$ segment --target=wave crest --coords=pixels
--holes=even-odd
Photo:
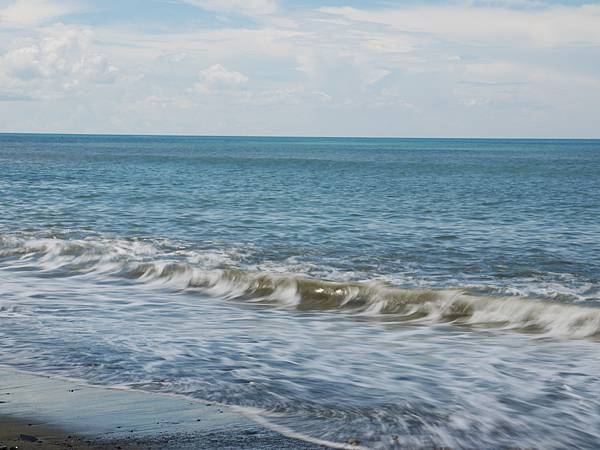
[[[232,259],[224,253],[218,258],[183,252],[171,245],[163,246],[145,242],[113,239],[89,239],[75,240],[48,238],[44,239],[22,239],[10,236],[0,236],[0,268],[37,270],[56,277],[92,275],[105,278],[127,279],[151,288],[159,287],[179,291],[199,292],[215,298],[230,299],[303,311],[338,311],[359,316],[384,317],[389,321],[430,324],[447,323],[478,328],[487,327],[510,329],[573,338],[600,337],[600,307],[545,301],[516,296],[495,296],[477,295],[466,289],[421,289],[401,288],[377,281],[361,282],[338,282],[313,279],[295,275],[253,272],[230,266]]]

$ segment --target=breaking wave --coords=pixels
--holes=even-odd
[[[388,321],[430,324],[445,323],[478,328],[501,328],[568,338],[587,338],[600,336],[600,307],[541,300],[518,296],[497,296],[476,294],[467,288],[433,289],[400,288],[380,281],[340,282],[319,280],[291,274],[263,273],[234,267],[236,258],[234,254],[216,251],[192,252],[168,243],[151,243],[133,240],[94,238],[83,239],[27,238],[0,235],[0,269],[30,271],[48,277],[97,276],[104,280],[125,280],[152,288],[164,288],[178,291],[197,292],[216,298],[234,300],[302,311],[338,311],[359,316],[383,317]]]

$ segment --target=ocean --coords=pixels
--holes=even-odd
[[[173,394],[233,405],[272,428],[322,442],[358,444],[370,448],[600,448],[600,140],[509,140],[111,136],[1,134],[0,139],[0,364],[22,370],[77,379],[90,383]]]

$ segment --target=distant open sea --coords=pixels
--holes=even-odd
[[[321,441],[359,444],[371,448],[600,448],[600,140],[482,140],[106,136],[4,134],[0,136],[0,364],[34,372],[71,377],[93,383],[169,393],[239,406],[273,428]]]

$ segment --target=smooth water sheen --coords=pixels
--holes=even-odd
[[[35,135],[0,135],[0,363],[22,369],[77,378],[94,383],[172,393],[245,407],[261,421],[308,438],[380,448],[598,448],[600,444],[600,141],[136,137]]]

